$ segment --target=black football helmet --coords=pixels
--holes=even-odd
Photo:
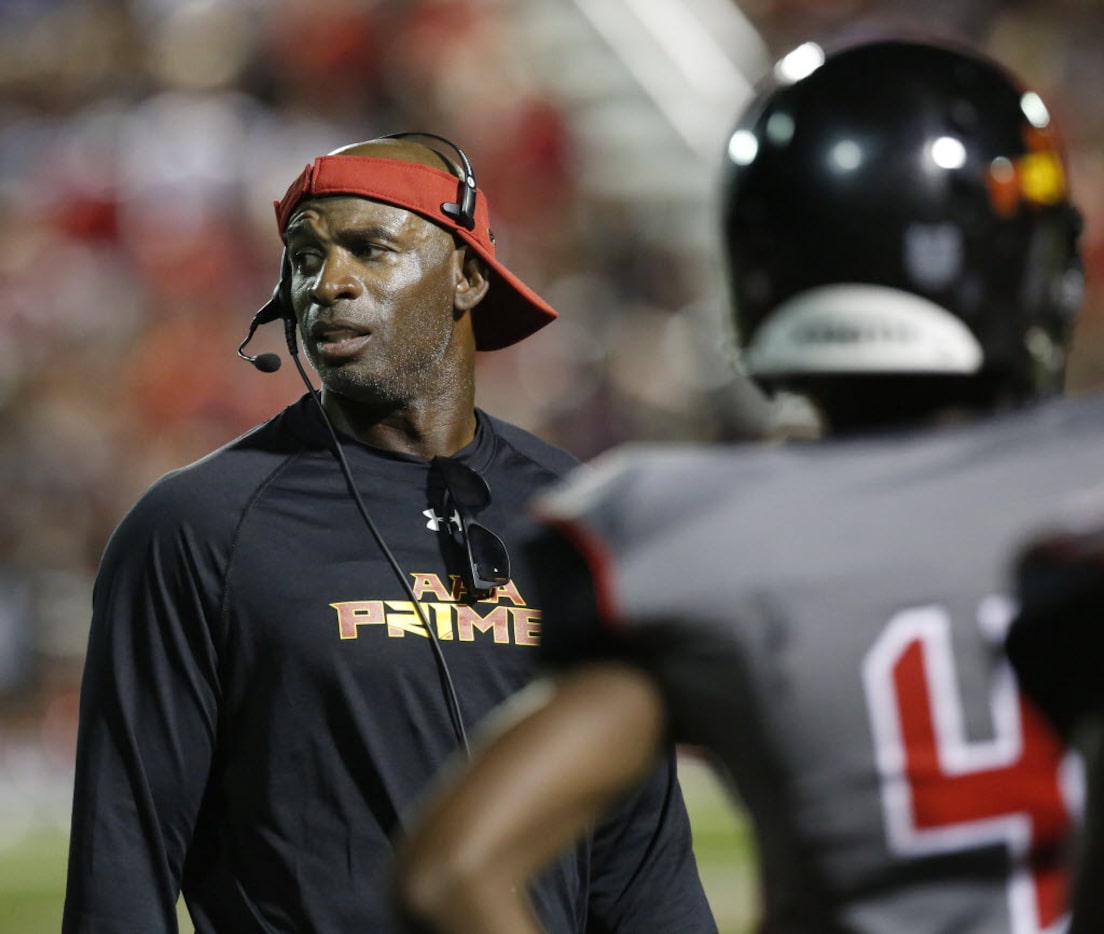
[[[1070,202],[1064,156],[1046,104],[1001,67],[969,50],[914,40],[876,40],[826,54],[810,43],[780,61],[745,111],[730,140],[724,173],[724,234],[737,329],[747,370],[761,384],[784,385],[848,375],[938,375],[965,385],[984,377],[1006,397],[1022,400],[1062,388],[1066,347],[1084,286],[1079,251],[1080,216]]]

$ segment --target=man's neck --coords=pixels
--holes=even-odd
[[[451,456],[474,440],[476,425],[474,400],[469,394],[462,399],[436,399],[397,406],[389,404],[374,405],[354,401],[323,389],[322,405],[337,431],[376,448],[431,459],[435,456]]]

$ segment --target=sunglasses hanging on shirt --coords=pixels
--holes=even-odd
[[[432,462],[440,472],[446,491],[445,515],[450,515],[457,525],[466,560],[461,576],[472,599],[482,599],[490,595],[494,589],[510,582],[510,561],[508,552],[501,538],[473,517],[491,504],[491,494],[485,478],[463,463],[450,458],[438,456]],[[451,520],[447,525],[450,533],[454,524]]]

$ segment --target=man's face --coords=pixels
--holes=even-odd
[[[291,270],[292,303],[301,331],[306,354],[328,390],[357,401],[402,405],[425,397],[462,365],[465,346],[454,312],[454,295],[463,255],[448,232],[406,210],[356,197],[340,196],[308,200],[298,207],[287,226],[285,237]]]

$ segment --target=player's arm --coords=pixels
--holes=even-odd
[[[179,551],[183,538],[166,528],[163,534],[150,510],[139,508],[122,524],[109,545],[96,585],[92,626],[82,684],[69,863],[63,923],[63,934],[113,934],[177,932],[176,908],[185,861],[208,778],[217,720],[217,659],[204,622],[204,601],[197,582]]]
[[[396,892],[402,914],[413,931],[524,934],[541,930],[527,899],[527,883],[562,851],[581,838],[620,797],[649,774],[663,745],[666,719],[660,694],[650,679],[637,669],[614,663],[596,663],[579,668],[556,682],[538,682],[504,708],[490,742],[479,749],[471,762],[458,767],[429,799],[399,848],[396,866]]]

